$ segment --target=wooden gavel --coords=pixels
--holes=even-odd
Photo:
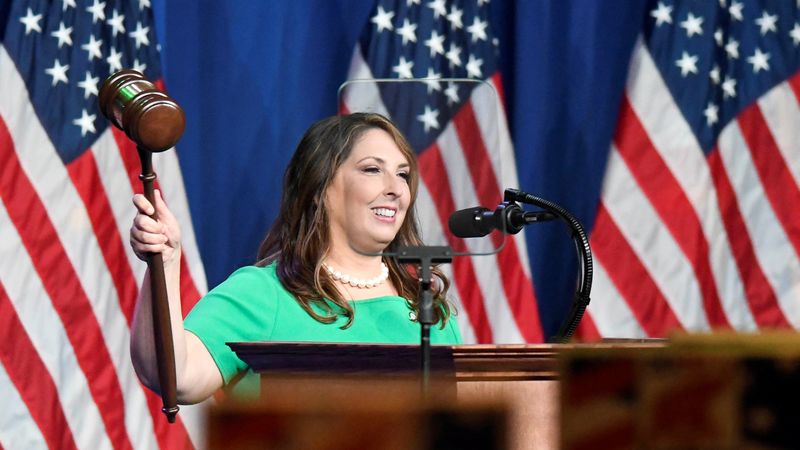
[[[152,164],[152,153],[165,151],[175,145],[183,133],[185,126],[185,114],[174,100],[159,90],[140,73],[129,69],[124,69],[113,74],[106,79],[99,92],[98,102],[102,114],[136,143],[142,169],[139,177],[142,182],[145,196],[155,208],[154,185],[156,178]],[[163,405],[162,410],[170,423],[174,423],[178,411],[176,389],[176,375],[173,338],[171,330],[169,306],[162,254],[152,252],[148,257],[154,332],[159,381]],[[155,210],[151,217],[158,220]]]

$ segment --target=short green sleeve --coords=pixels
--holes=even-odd
[[[268,340],[275,325],[278,296],[274,269],[249,266],[238,270],[222,283],[211,291],[196,304],[184,321],[184,328],[194,334],[201,340],[212,356],[226,384],[230,382],[237,374],[249,368],[226,344],[226,342],[260,341]]]

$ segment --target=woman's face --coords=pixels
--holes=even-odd
[[[410,166],[408,161],[388,133],[380,129],[370,129],[363,134],[355,144],[350,154],[337,170],[326,192],[327,213],[330,220],[331,249],[346,245],[358,251],[366,253],[382,251],[395,237],[403,222],[410,202],[410,191],[408,182]]]

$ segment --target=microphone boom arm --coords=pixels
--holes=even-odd
[[[590,295],[593,273],[593,261],[588,238],[580,222],[570,213],[560,206],[552,202],[518,190],[509,188],[504,191],[504,202],[518,202],[536,206],[546,210],[532,213],[525,213],[525,224],[538,221],[551,220],[557,217],[566,222],[570,228],[575,246],[579,265],[577,286],[569,312],[552,341],[564,342],[570,339],[580,322],[590,301]]]

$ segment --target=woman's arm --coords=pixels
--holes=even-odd
[[[223,379],[211,355],[201,341],[195,335],[184,330],[180,301],[180,281],[181,233],[177,221],[162,199],[160,191],[156,190],[156,208],[159,219],[158,223],[148,216],[153,213],[153,207],[142,194],[135,195],[133,201],[138,211],[130,232],[130,243],[137,256],[144,261],[148,252],[161,254],[163,258],[175,354],[178,403],[195,403],[205,400],[223,385]],[[153,327],[153,317],[149,275],[149,270],[145,275],[135,309],[131,333],[131,355],[134,368],[142,383],[160,393]]]

